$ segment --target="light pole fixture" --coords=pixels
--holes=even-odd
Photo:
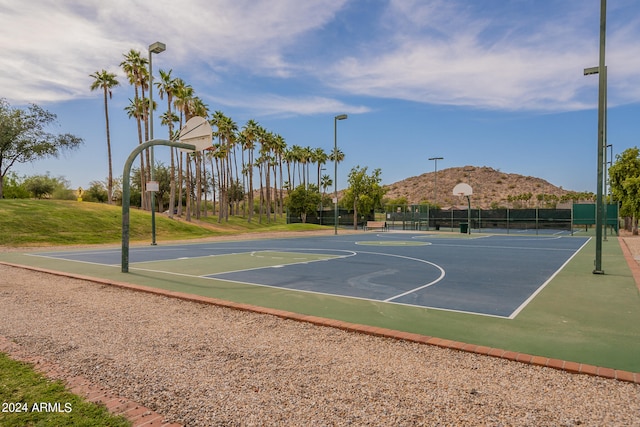
[[[338,152],[337,145],[337,120],[344,120],[348,118],[347,114],[342,114],[334,117],[334,180],[334,235],[337,235],[338,223],[338,206],[337,183],[337,156]]]
[[[441,157],[432,157],[427,160],[433,161],[435,162],[434,167],[434,208],[437,204],[437,162],[438,160],[442,160],[445,158]]]
[[[596,250],[593,274],[605,274],[602,265],[603,220],[604,214],[603,195],[604,175],[604,162],[606,147],[606,101],[607,69],[605,63],[606,17],[606,0],[601,0],[600,25],[599,66],[584,69],[584,75],[598,74],[599,78],[598,103],[598,128],[597,161],[596,214]]]
[[[154,140],[153,111],[153,79],[152,56],[153,53],[158,54],[166,50],[166,44],[159,42],[155,42],[149,46],[149,104],[148,109],[149,113],[149,134],[150,140]],[[155,205],[155,191],[151,191],[151,204],[152,226],[152,241],[151,245],[156,245]],[[151,181],[154,181],[154,147],[150,146],[150,171]]]

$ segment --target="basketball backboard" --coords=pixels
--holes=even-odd
[[[453,195],[460,196],[469,196],[473,194],[472,188],[469,184],[463,183],[459,183],[454,187],[453,191]]]
[[[212,128],[208,121],[202,117],[196,116],[188,120],[181,130],[178,139],[180,143],[192,144],[196,146],[196,151],[202,151],[211,147],[212,147]]]

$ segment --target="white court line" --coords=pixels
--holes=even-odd
[[[77,260],[60,257],[48,256],[49,255],[36,254],[26,253],[22,255],[28,256],[39,257],[59,261],[63,261],[79,263],[101,266],[112,267],[119,267],[121,263],[115,264],[107,264],[88,261]]]
[[[559,273],[584,247],[591,239],[590,237],[581,247],[558,268],[547,280],[518,307],[508,318],[513,319],[537,296]]]
[[[445,276],[445,270],[440,266],[432,262],[416,258],[398,255],[393,254],[381,253],[364,251],[360,251],[357,253],[369,254],[393,257],[405,259],[412,261],[416,261],[422,263],[430,265],[436,268],[440,271],[440,276],[436,279],[428,283],[421,286],[383,300],[383,302],[390,302],[395,299],[409,294],[425,288],[435,284],[442,280]]]
[[[234,253],[212,254],[198,256],[184,257],[165,259],[155,260],[151,260],[132,262],[128,263],[131,265],[142,264],[148,264],[168,262],[175,261],[186,260],[215,257],[219,257],[235,255],[243,254],[243,252],[238,252]]]
[[[295,259],[300,259],[300,262],[293,262],[285,265],[293,265],[306,264],[314,262],[332,261],[332,260],[348,258],[356,255],[357,253],[353,251],[347,250],[342,250],[330,249],[330,251],[346,252],[346,255],[331,255],[327,254],[326,256],[330,256],[332,258],[318,259],[314,259],[310,260],[307,258],[292,258]],[[208,277],[212,276],[250,271],[264,269],[273,268],[273,266],[260,266],[262,267],[257,267],[242,269],[225,271],[223,272],[207,274],[199,276],[195,276],[193,277],[213,278],[217,279],[217,277]],[[272,250],[265,250],[263,251],[257,251],[260,252],[276,252]],[[292,249],[291,251],[293,252],[307,249]],[[325,254],[320,254],[314,253],[317,255],[323,255]],[[309,249],[310,252],[315,249]],[[226,279],[219,279],[220,280],[228,280]],[[255,251],[250,253],[253,254]],[[287,252],[285,251],[279,251],[282,252]],[[318,250],[317,248],[314,250]]]
[[[235,270],[231,270],[215,273],[209,273],[201,275],[196,275],[174,272],[137,267],[129,268],[132,270],[154,272],[179,276],[185,277],[200,278],[215,280],[221,280],[225,281],[249,284],[259,286],[269,286],[255,283],[242,282],[238,281],[220,278],[215,276],[219,275],[250,271],[255,270],[271,268],[280,268],[284,266],[278,265],[276,266],[265,266]],[[349,252],[352,254],[346,255],[339,255],[332,258],[311,260],[305,259],[304,261],[287,264],[288,265],[305,264],[313,262],[327,261],[345,258],[356,255],[356,253],[352,251],[341,250],[341,252]],[[224,254],[225,255],[238,255],[250,253],[251,252],[244,252],[246,253]],[[286,289],[286,288],[275,286],[270,286],[275,288]],[[205,258],[203,257],[195,257],[190,259],[201,258]],[[212,256],[221,256],[219,255],[209,255]]]
[[[504,319],[508,319],[508,317],[493,314],[453,309],[406,303],[362,297],[353,296],[341,294],[324,292],[302,289],[290,288],[281,286],[256,283],[215,277],[200,277],[204,279],[224,281],[225,282],[243,285],[264,287],[283,291],[300,292],[338,298],[345,298],[370,302],[377,303],[391,304],[417,308],[420,309],[428,309],[441,311],[474,315]]]
[[[542,247],[538,248],[527,247],[511,246],[501,246],[479,245],[469,245],[453,244],[449,244],[433,243],[434,246],[460,247],[474,249],[484,249],[521,250],[546,251],[575,251],[575,249],[567,248],[546,248]]]
[[[56,258],[52,255],[58,255],[61,259],[65,259],[61,256],[80,255],[85,255],[98,254],[100,255],[105,254],[120,253],[122,249],[113,249],[115,250],[93,251],[81,251],[75,252],[73,251],[55,252],[27,253],[24,255],[41,256],[45,257]]]

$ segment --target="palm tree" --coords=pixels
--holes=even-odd
[[[325,197],[327,188],[328,188],[333,185],[333,181],[330,176],[325,174],[326,175],[322,175],[321,180],[321,186],[323,193],[323,197],[324,195]]]
[[[290,180],[291,184],[291,189],[296,189],[295,181],[296,169],[296,165],[298,169],[298,177],[301,184],[303,181],[300,175],[301,171],[300,170],[300,165],[302,161],[303,155],[303,147],[296,145],[292,145],[289,156],[293,165],[293,181]]]
[[[293,163],[294,169],[293,179],[295,180],[295,154],[292,146],[291,148],[285,150],[284,155],[284,160],[287,164],[287,169],[288,177],[287,182],[288,186],[288,190],[293,190],[295,182],[292,179],[291,166]]]
[[[263,165],[262,167],[265,173],[265,178],[266,196],[264,199],[266,206],[267,222],[271,222],[271,196],[272,192],[270,180],[270,168],[273,162],[274,163],[272,155],[272,149],[275,138],[273,133],[265,130],[264,128],[260,128],[258,136],[261,144],[260,153],[260,158]]]
[[[156,85],[159,91],[160,99],[164,99],[165,93],[167,100],[167,111],[162,117],[162,124],[168,126],[169,141],[173,138],[173,123],[180,119],[172,112],[173,99],[173,95],[176,88],[176,80],[171,75],[172,70],[166,72],[160,68],[159,72],[160,78]],[[175,161],[174,148],[170,147],[170,189],[169,212],[169,218],[173,218],[175,203],[176,178],[175,175]]]
[[[309,165],[312,161],[313,155],[313,151],[310,146],[308,146],[301,149],[301,161],[303,164],[303,180],[306,188],[308,188],[309,182]]]
[[[322,187],[321,186],[320,177],[321,179],[321,171],[322,167],[327,161],[329,157],[326,153],[323,148],[317,148],[312,151],[312,159],[317,165],[317,178],[318,188]]]
[[[142,137],[141,120],[144,113],[145,108],[144,101],[138,98],[139,99],[129,99],[130,103],[125,109],[126,112],[129,118],[134,118],[139,126],[137,128],[139,141],[142,141]],[[146,184],[145,174],[143,173],[144,169],[144,157],[140,155],[140,168],[141,194],[141,208],[145,209],[146,197],[146,191],[144,191]]]
[[[107,96],[110,100],[112,97],[112,88],[118,86],[119,84],[114,73],[110,73],[103,69],[92,74],[89,76],[95,79],[91,85],[90,89],[93,91],[102,88],[104,95],[104,105],[106,128],[107,147],[108,155],[108,179],[107,184],[108,204],[112,204],[113,196],[113,183],[112,160],[110,137],[110,132],[108,108],[108,101]]]
[[[329,160],[332,161],[337,162],[338,164],[342,162],[345,158],[345,154],[338,148],[334,148],[329,156]]]
[[[227,156],[226,149],[226,145],[222,142],[217,142],[219,143],[213,146],[216,148],[212,155],[215,160],[218,178],[218,201],[219,205],[218,214],[218,222],[221,222],[223,217],[225,217],[226,195],[226,191],[225,184],[227,180],[226,173],[225,160]]]
[[[278,205],[278,212],[282,218],[283,212],[284,197],[283,194],[283,172],[282,167],[283,159],[286,149],[286,142],[281,135],[277,134],[273,142],[273,148],[279,168],[279,173],[280,177],[279,182],[280,185]],[[276,186],[276,191],[277,189],[278,180],[274,183]]]
[[[248,208],[249,212],[248,217],[248,222],[251,222],[253,215],[254,205],[253,182],[253,178],[254,160],[253,160],[255,145],[258,135],[257,136],[259,127],[258,123],[251,119],[247,121],[241,132],[243,136],[242,140],[243,150],[248,150],[248,161],[246,167],[248,173],[248,177],[247,179],[249,188],[247,193],[248,195]]]
[[[129,83],[134,86],[134,99],[131,103],[136,111],[133,115],[128,109],[129,117],[134,117],[137,121],[139,144],[143,144],[142,129],[143,120],[145,124],[145,136],[148,140],[148,130],[146,116],[146,110],[149,105],[143,106],[143,111],[139,111],[140,105],[138,105],[139,101],[144,98],[144,92],[148,71],[147,66],[148,60],[141,56],[140,52],[132,49],[128,53],[123,55],[125,59],[120,65],[127,75]],[[143,190],[146,185],[146,178],[145,157],[140,155],[140,165],[141,183]],[[142,207],[146,209],[150,208],[148,199],[145,191],[142,191],[141,198]],[[139,89],[143,92],[140,97]],[[131,106],[125,108],[130,109]]]
[[[175,87],[173,91],[174,101],[174,106],[179,112],[179,127],[182,128],[184,121],[185,111],[188,111],[189,105],[193,97],[193,88],[185,83],[183,79],[177,78],[175,81]],[[179,185],[178,190],[178,207],[177,212],[178,216],[182,216],[183,177],[183,152],[179,151],[178,172],[178,181]]]
[[[215,111],[210,123],[218,129],[214,133],[218,138],[222,157],[223,165],[220,170],[219,183],[220,195],[219,200],[220,204],[219,217],[219,223],[224,217],[228,222],[229,212],[229,204],[230,200],[228,196],[228,190],[234,181],[232,174],[233,170],[231,166],[231,154],[236,141],[237,124],[233,120],[226,116],[220,111]]]
[[[199,220],[202,206],[202,192],[203,188],[202,181],[202,173],[201,171],[203,162],[202,161],[202,152],[195,152],[193,156],[194,160],[194,166],[196,174],[196,193],[195,195],[196,199],[195,203],[196,217]],[[187,118],[198,116],[207,119],[209,114],[207,105],[198,97],[193,97],[189,105]]]

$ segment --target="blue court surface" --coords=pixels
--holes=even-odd
[[[588,241],[588,237],[494,235],[466,237],[400,232],[386,232],[331,236],[132,247],[130,253],[130,271],[141,270],[167,273],[176,284],[188,277],[195,277],[377,301],[506,318],[514,318]],[[120,267],[121,253],[119,249],[34,253],[30,255]]]

